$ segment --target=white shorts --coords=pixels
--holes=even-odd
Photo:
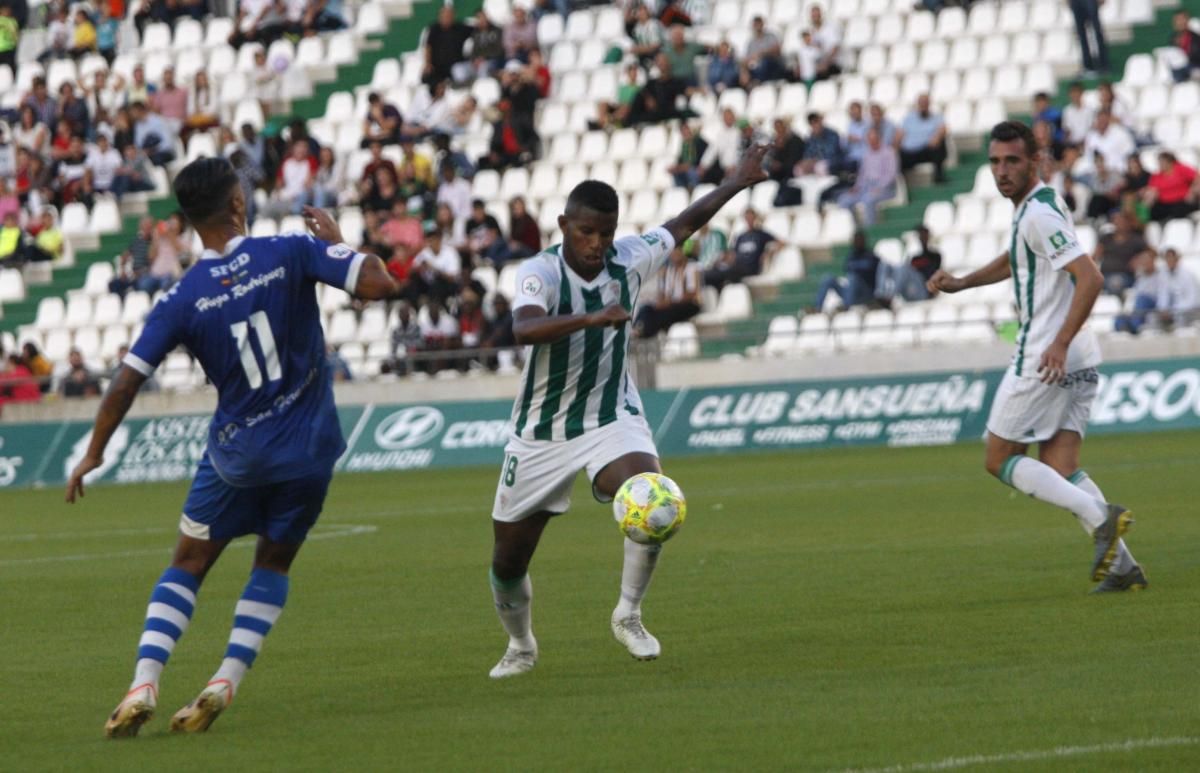
[[[567,441],[545,441],[511,438],[505,448],[505,458],[498,485],[492,517],[500,522],[517,522],[536,512],[547,511],[556,514],[566,512],[569,507],[571,490],[578,472],[584,468],[592,482],[607,464],[632,452],[658,456],[649,425],[641,415],[622,414],[616,421]],[[599,496],[593,487],[594,494],[599,501]]]
[[[1049,440],[1060,430],[1073,431],[1084,437],[1093,402],[1098,392],[1098,375],[1095,368],[1087,368],[1067,375],[1059,384],[1046,384],[1036,378],[1016,376],[1011,369],[1006,372],[998,388],[987,422],[987,432],[1012,442],[1030,444]]]

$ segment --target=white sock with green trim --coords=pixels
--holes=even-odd
[[[1074,485],[1090,495],[1102,501],[1107,502],[1107,500],[1098,486],[1090,477],[1087,472],[1081,469],[1072,474],[1068,480]],[[1117,555],[1111,570],[1114,574],[1122,575],[1131,570],[1136,563],[1123,540],[1119,538]]]
[[[1075,514],[1090,535],[1108,517],[1105,503],[1072,484],[1052,468],[1041,462],[1023,455],[1010,457],[1003,465],[1000,476],[1002,481],[1030,496],[1066,509]]]
[[[621,584],[621,594],[613,617],[625,618],[635,614],[640,614],[641,602],[650,584],[657,561],[663,545],[644,545],[625,538],[624,543],[624,560]]]
[[[514,649],[525,651],[536,650],[536,643],[531,630],[531,614],[532,586],[528,573],[516,580],[500,580],[495,574],[490,572],[490,580],[496,609],[502,625],[510,638],[509,646]]]

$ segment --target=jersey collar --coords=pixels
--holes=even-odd
[[[199,260],[221,259],[236,249],[238,246],[246,237],[242,236],[236,236],[226,243],[223,254],[211,249],[205,249],[200,256]]]
[[[1038,191],[1044,188],[1050,187],[1040,180],[1038,180],[1025,197],[1016,205],[1015,209],[1019,210],[1021,206],[1030,201]]]

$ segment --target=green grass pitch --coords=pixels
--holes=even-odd
[[[506,643],[494,614],[487,582],[495,469],[343,476],[335,481],[322,521],[294,568],[290,602],[232,708],[203,736],[175,737],[166,732],[169,716],[197,692],[219,661],[251,554],[245,543],[232,546],[204,586],[193,622],[165,673],[158,714],[137,739],[115,742],[102,738],[102,723],[127,686],[149,590],[166,562],[186,484],[93,488],[81,506],[67,507],[56,490],[0,493],[0,639],[4,662],[0,716],[0,770],[422,770],[752,770],[929,769],[939,761],[976,770],[1194,770],[1200,768],[1200,619],[1200,520],[1196,510],[1200,433],[1093,438],[1086,446],[1086,467],[1110,498],[1133,508],[1137,522],[1128,541],[1151,579],[1148,592],[1088,597],[1091,546],[1070,514],[1027,499],[985,476],[981,446],[893,450],[878,449],[665,460],[690,499],[689,522],[665,551],[645,606],[645,620],[665,649],[656,663],[634,662],[611,638],[607,620],[616,598],[622,545],[609,510],[592,502],[580,477],[574,512],[552,524],[533,563],[534,621],[543,655],[534,673],[498,684],[486,677]]]

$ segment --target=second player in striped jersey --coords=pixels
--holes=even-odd
[[[998,190],[1015,205],[1008,251],[964,278],[937,271],[928,282],[930,292],[955,292],[1012,278],[1020,325],[1016,352],[993,401],[987,424],[986,469],[1002,481],[1029,495],[1072,511],[1095,542],[1091,576],[1100,592],[1140,589],[1147,585],[1145,575],[1120,538],[1131,521],[1125,508],[1107,502],[1099,488],[1079,466],[1082,444],[1098,383],[1099,347],[1086,322],[1104,282],[1097,265],[1079,243],[1063,199],[1038,179],[1038,149],[1032,131],[1023,123],[1007,121],[993,127],[988,156]],[[1038,444],[1038,460],[1025,456],[1030,444]]]
[[[739,192],[767,178],[762,166],[767,147],[752,146],[722,184],[667,223],[642,235],[614,239],[619,216],[617,194],[609,185],[590,179],[573,189],[559,222],[564,241],[521,264],[513,306],[515,338],[528,349],[522,385],[513,408],[513,433],[507,445],[493,510],[495,544],[490,575],[495,605],[509,639],[507,650],[490,675],[496,679],[530,671],[538,658],[538,647],[531,628],[532,585],[526,570],[549,519],[568,510],[571,489],[579,470],[586,470],[596,499],[609,502],[621,484],[641,472],[661,472],[657,451],[635,387],[628,373],[628,348],[633,313],[641,291],[665,263],[673,247],[691,236]],[[661,654],[658,640],[647,632],[641,621],[641,606],[662,546],[637,544],[626,538],[620,596],[610,620],[613,634],[636,659],[649,660]]]

